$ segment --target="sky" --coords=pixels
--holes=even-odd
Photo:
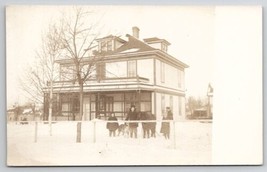
[[[165,39],[172,44],[168,47],[168,53],[178,59],[191,66],[185,70],[185,78],[186,96],[205,97],[208,86],[213,81],[214,39],[214,7],[206,6],[114,6],[89,6],[88,9],[94,11],[88,20],[88,24],[93,20],[98,20],[101,27],[101,33],[103,36],[111,34],[116,35],[121,35],[122,39],[126,34],[132,34],[132,27],[137,26],[140,30],[140,39],[155,37]],[[52,22],[58,20],[61,16],[63,11],[68,13],[70,10],[70,6],[11,6],[7,10],[7,22],[6,27],[7,51],[7,105],[10,106],[17,102],[22,103],[28,100],[23,95],[23,91],[21,88],[19,79],[25,71],[35,60],[35,53],[40,47],[42,34],[46,32],[48,25]]]

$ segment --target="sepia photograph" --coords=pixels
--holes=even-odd
[[[221,114],[215,112],[213,106],[217,106],[213,96],[218,86],[218,96],[224,80],[219,84],[218,63],[216,56],[216,25],[218,14],[215,6],[69,6],[48,6],[28,5],[20,6],[12,5],[6,7],[6,53],[7,111],[6,115],[7,131],[7,166],[114,166],[149,165],[214,165],[224,161],[214,161],[214,129],[219,126],[213,120]]]

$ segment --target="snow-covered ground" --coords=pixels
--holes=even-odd
[[[166,140],[159,132],[161,124],[157,123],[157,138],[143,139],[141,133],[141,124],[139,124],[138,131],[138,139],[129,138],[122,136],[109,138],[105,122],[99,121],[96,124],[96,141],[94,144],[93,133],[93,122],[83,122],[82,127],[82,143],[76,143],[76,122],[58,122],[53,124],[52,136],[49,135],[49,124],[38,123],[38,133],[37,142],[34,142],[35,130],[35,123],[33,122],[26,125],[11,123],[7,123],[7,161],[8,165],[27,165],[31,166],[46,165],[121,165],[202,165],[211,164],[212,159],[211,154],[212,123],[205,123],[198,121],[190,121],[176,122],[175,126],[176,130],[176,139],[174,142],[174,128],[171,124],[171,140]]]

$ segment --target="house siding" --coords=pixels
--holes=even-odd
[[[156,67],[155,65],[156,71],[155,69],[156,77],[156,85],[165,87],[174,89],[183,90],[184,90],[184,74],[183,70],[177,67],[175,67],[163,61],[156,59]],[[161,63],[165,64],[164,65],[164,72],[160,71],[162,70],[162,65]],[[179,86],[179,82],[178,82],[179,76],[180,78],[181,80],[181,86]],[[180,76],[179,75],[179,71],[180,72]],[[162,77],[164,78],[162,81]],[[161,75],[163,74],[164,76]]]
[[[146,59],[142,60],[137,60],[137,73],[139,77],[141,77],[149,79],[149,82],[147,83],[154,84],[154,78],[153,74],[154,70],[153,59]]]

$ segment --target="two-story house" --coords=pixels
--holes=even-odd
[[[95,118],[107,119],[108,115],[112,112],[120,119],[124,119],[132,104],[136,105],[138,111],[150,112],[156,115],[157,119],[161,119],[167,105],[172,109],[175,119],[185,118],[185,97],[184,70],[189,66],[167,53],[170,43],[166,40],[155,37],[139,40],[139,28],[133,26],[133,35],[127,34],[128,40],[124,40],[118,37],[112,35],[102,38],[97,39],[98,45],[98,53],[106,52],[101,64],[97,65],[95,73],[96,75],[86,81],[84,85],[83,120],[91,120]],[[57,61],[62,72],[60,81],[54,82],[53,87],[54,94],[53,115],[53,120],[75,120],[75,116],[79,115],[79,88],[78,84],[71,81],[73,77],[73,73],[63,72],[74,67],[69,60],[62,59]],[[44,103],[45,114],[48,115],[48,101],[47,103],[48,92],[46,92]],[[86,58],[83,62],[86,63]]]

